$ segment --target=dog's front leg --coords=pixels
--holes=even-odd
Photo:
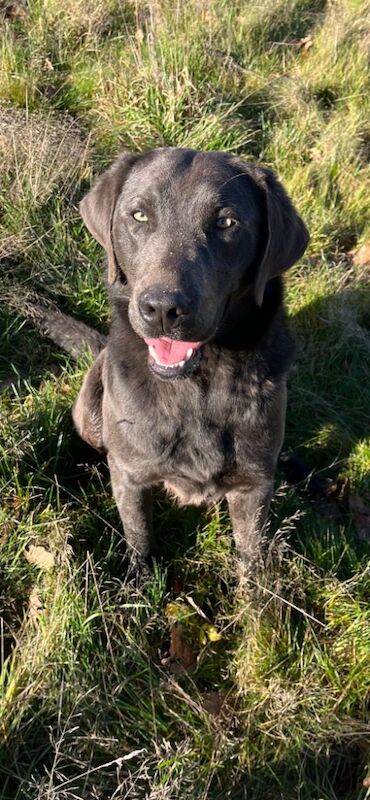
[[[244,490],[233,491],[227,494],[227,498],[237,552],[246,568],[250,568],[259,564],[262,558],[261,545],[263,528],[268,514],[273,488],[272,480],[261,484],[250,490]]]
[[[151,490],[133,482],[128,474],[118,466],[113,457],[108,453],[108,462],[113,493],[123,525],[126,542],[133,552],[134,560],[143,561],[149,556],[150,552],[152,521],[152,503]]]

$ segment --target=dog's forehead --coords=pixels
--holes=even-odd
[[[204,152],[173,148],[163,148],[143,155],[135,164],[127,180],[123,190],[124,194],[135,194],[144,196],[151,193],[167,196],[171,195],[173,199],[185,200],[190,199],[194,202],[216,202],[221,200],[238,201],[246,194],[252,194],[251,178],[230,155],[224,153],[214,152]]]

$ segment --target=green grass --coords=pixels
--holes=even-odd
[[[122,530],[109,488],[107,466],[91,454],[73,431],[70,411],[87,363],[74,363],[35,330],[22,313],[25,299],[39,295],[103,331],[110,319],[102,276],[102,253],[82,225],[76,205],[92,180],[124,146],[138,150],[165,145],[229,150],[273,166],[311,229],[311,245],[305,257],[287,276],[287,306],[297,345],[297,359],[290,381],[286,445],[323,473],[350,480],[350,495],[369,505],[370,481],[370,291],[369,266],[354,264],[350,252],[369,242],[369,3],[359,0],[289,0],[254,3],[99,0],[31,0],[2,7],[0,95],[0,241],[1,269],[0,348],[0,800],[136,800],[206,800],[366,800],[370,793],[361,783],[370,772],[369,743],[370,584],[369,543],[360,538],[354,515],[344,502],[341,519],[332,519],[284,484],[278,475],[271,514],[269,554],[265,573],[240,586],[226,509],[179,511],[158,494],[155,523],[162,558],[143,587],[127,581]],[[190,670],[177,674],[167,662],[174,623],[197,662]],[[48,549],[54,558],[51,570],[28,562],[24,554],[32,544]],[[306,51],[300,41],[306,36],[312,44]]]

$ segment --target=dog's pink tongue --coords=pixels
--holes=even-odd
[[[176,341],[163,336],[155,339],[145,339],[146,344],[153,347],[159,362],[164,365],[172,365],[185,360],[188,352],[190,348],[194,350],[201,346],[202,342],[192,342]]]

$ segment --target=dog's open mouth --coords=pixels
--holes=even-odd
[[[148,362],[150,367],[154,373],[161,377],[168,378],[172,378],[191,373],[199,363],[201,355],[201,349],[203,342],[189,342],[179,341],[165,337],[160,337],[155,339],[145,339],[149,352]]]

